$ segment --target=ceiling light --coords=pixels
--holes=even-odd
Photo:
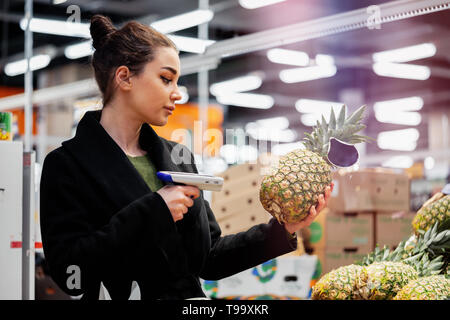
[[[436,54],[436,48],[434,44],[430,43],[425,43],[423,44],[415,45],[397,49],[378,52],[373,54],[373,60],[376,62],[407,62],[420,59],[431,57]]]
[[[420,113],[416,112],[405,112],[401,111],[397,112],[379,112],[375,111],[375,116],[378,122],[389,123],[403,125],[416,126],[420,124],[422,119]]]
[[[414,128],[407,129],[379,132],[377,139],[377,143],[379,148],[387,150],[412,151],[416,149],[417,143],[419,136],[419,131]]]
[[[48,19],[32,18],[30,22],[30,31],[37,33],[42,33],[58,35],[67,36],[87,38],[91,38],[90,31],[90,23],[83,23],[69,22],[65,20],[54,20]],[[20,22],[20,26],[22,30],[26,30],[27,24],[27,19],[23,18]]]
[[[321,113],[325,111],[327,111],[331,113],[331,108],[333,108],[336,113],[342,108],[343,104],[344,103],[317,100],[307,99],[300,99],[296,101],[295,106],[296,110],[301,113]]]
[[[323,78],[331,77],[335,75],[337,71],[336,66],[332,65],[324,65],[322,66],[317,66],[307,67],[301,68],[287,69],[280,71],[279,76],[281,80],[286,83],[293,83],[313,80]]]
[[[76,44],[67,46],[64,51],[65,56],[69,59],[76,59],[92,55],[93,54],[95,50],[92,46],[92,41],[87,41]]]
[[[430,76],[430,69],[425,66],[409,64],[404,64],[385,62],[378,62],[373,65],[373,69],[376,74],[380,76],[399,78],[418,80],[427,80]]]
[[[283,129],[287,129],[289,126],[289,121],[287,117],[275,117],[271,118],[261,119],[255,122],[258,127],[267,128],[273,128],[282,130]]]
[[[304,145],[300,142],[295,142],[297,143],[291,143],[277,144],[271,147],[271,153],[275,155],[280,156],[284,155],[294,150],[299,149],[305,149]]]
[[[422,98],[417,96],[412,97],[390,100],[376,102],[374,105],[374,110],[377,112],[386,112],[407,111],[417,111],[422,109],[424,102]]]
[[[176,101],[175,103],[178,104],[185,104],[189,99],[189,95],[186,87],[182,86],[178,86],[178,88],[180,92],[182,98],[181,99]]]
[[[317,54],[315,57],[315,61],[317,65],[323,66],[330,65],[334,65],[335,63],[334,58],[330,55],[321,54]]]
[[[185,29],[199,25],[208,22],[212,19],[214,15],[213,11],[209,10],[196,10],[191,12],[190,12],[157,21],[151,24],[151,28],[152,27],[160,32],[165,33],[170,33]]]
[[[274,99],[268,95],[248,93],[230,93],[232,92],[226,94],[217,96],[217,101],[222,104],[226,105],[230,105],[244,107],[262,109],[268,109],[272,107],[274,103]]]
[[[18,61],[7,63],[3,71],[9,76],[14,76],[25,73],[27,69],[27,62],[26,58]],[[44,68],[50,63],[51,59],[50,55],[39,55],[33,56],[30,60],[30,68],[32,71]]]
[[[424,159],[424,163],[425,169],[430,170],[432,170],[433,169],[435,165],[435,161],[433,157],[429,156]]]
[[[223,95],[228,93],[248,91],[257,89],[261,86],[262,82],[262,77],[258,75],[248,75],[246,76],[240,77],[225,81],[216,83],[210,86],[210,92],[215,96]]]
[[[297,135],[295,131],[291,129],[286,129],[282,130],[276,129],[258,128],[254,129],[255,128],[249,128],[246,132],[249,136],[256,140],[272,141],[281,142],[287,142],[285,143],[296,141]]]
[[[213,40],[205,40],[196,38],[180,36],[172,35],[167,35],[175,44],[177,48],[181,51],[201,54],[205,52],[207,47],[216,42]]]
[[[286,0],[239,0],[239,4],[244,8],[249,9],[253,9],[266,6],[285,1]]]
[[[300,66],[309,66],[309,57],[307,53],[299,51],[282,49],[278,48],[274,48],[267,51],[267,57],[270,61],[275,63],[291,65]]]
[[[402,169],[403,168],[410,168],[413,164],[413,159],[409,156],[395,156],[391,158],[390,158],[382,163],[382,166],[385,167]]]

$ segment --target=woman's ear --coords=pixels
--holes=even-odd
[[[130,81],[131,73],[128,67],[126,66],[120,66],[116,69],[115,76],[115,81],[118,87],[122,89],[127,91],[131,89],[132,86]]]

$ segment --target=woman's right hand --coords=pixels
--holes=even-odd
[[[197,187],[191,186],[170,185],[166,185],[156,192],[163,198],[169,209],[172,215],[174,222],[183,219],[183,215],[188,212],[188,207],[191,207],[194,203],[193,199],[197,199],[200,195],[200,191]]]

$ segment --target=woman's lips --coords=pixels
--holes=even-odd
[[[171,106],[165,106],[164,109],[168,110],[169,114],[172,114],[175,109],[175,107]]]

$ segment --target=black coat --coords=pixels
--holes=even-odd
[[[128,299],[133,279],[138,282],[142,299],[183,299],[197,296],[204,296],[199,279],[217,280],[234,274],[296,249],[296,239],[289,240],[285,229],[273,218],[266,224],[259,224],[246,231],[235,235],[223,236],[208,203],[201,195],[180,221],[174,222],[167,206],[159,194],[151,191],[124,153],[99,123],[101,111],[86,112],[78,125],[75,137],[62,143],[60,147],[48,154],[43,165],[40,190],[40,219],[44,253],[49,266],[50,274],[63,291],[73,296],[83,294],[83,299],[98,299],[101,280],[107,289],[112,299]],[[149,125],[143,124],[139,140],[141,148],[148,152],[157,170],[197,172],[192,155],[186,147],[159,137]],[[72,265],[78,266],[81,274],[81,287],[73,289],[75,270],[67,268]],[[170,157],[174,147],[179,148],[179,155],[191,160],[193,164],[180,163],[180,157]]]

